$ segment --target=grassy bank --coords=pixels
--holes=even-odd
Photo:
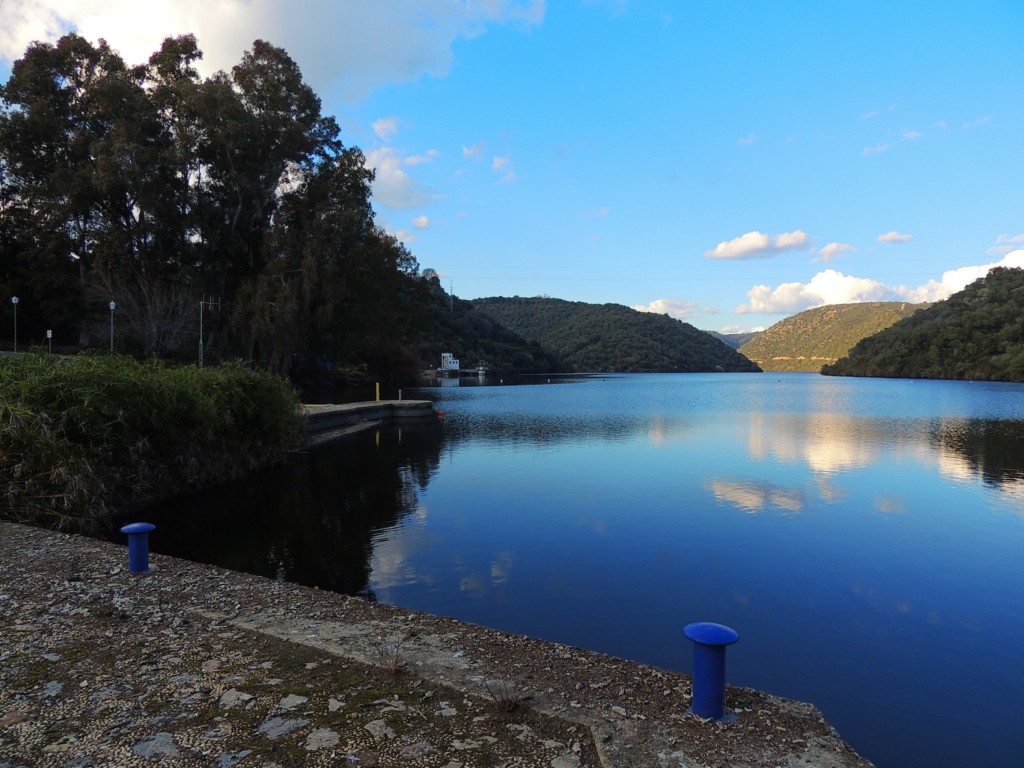
[[[283,459],[287,450],[300,442],[304,425],[295,391],[280,379],[236,365],[202,369],[194,367],[171,368],[117,356],[58,357],[42,354],[0,358],[0,517],[63,529],[80,530],[106,522],[115,514],[142,499],[165,496],[234,479]]]

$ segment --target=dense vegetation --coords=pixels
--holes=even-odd
[[[279,378],[233,365],[202,369],[192,367],[168,368],[123,357],[81,355],[71,358],[39,354],[0,357],[0,512],[5,518],[67,528],[79,528],[106,523],[110,515],[143,498],[164,495],[240,477],[261,466],[280,461],[301,439],[305,423],[298,409],[297,394]]]
[[[740,351],[766,371],[795,371],[818,372],[824,364],[829,364],[846,355],[857,342],[880,331],[909,316],[928,305],[897,302],[865,302],[853,304],[831,305],[810,309],[778,322],[741,347]]]
[[[470,302],[447,294],[436,276],[425,270],[430,291],[429,320],[425,324],[418,347],[420,359],[428,361],[430,369],[438,366],[442,352],[452,352],[460,359],[463,369],[483,365],[489,370],[516,373],[559,372],[566,367],[556,356],[536,342],[529,343]]]
[[[847,356],[822,370],[824,374],[881,377],[1024,381],[1024,270],[996,268],[958,293],[858,343]]]
[[[207,356],[251,360],[282,374],[355,362],[390,369],[407,362],[419,328],[425,286],[411,253],[375,223],[370,201],[371,174],[359,149],[343,146],[335,119],[321,114],[321,103],[285,50],[257,40],[233,69],[202,80],[193,65],[202,56],[192,35],[166,39],[145,65],[129,66],[102,41],[96,46],[72,33],[53,44],[32,43],[0,90],[0,280],[5,318],[15,295],[23,346],[40,343],[49,328],[59,346],[105,346],[108,322],[115,322],[118,351],[195,361],[199,344],[200,308],[205,298],[204,341]]]
[[[480,298],[472,303],[476,308],[530,342],[536,344],[559,359],[571,371],[651,372],[758,371],[757,366],[714,336],[665,315],[639,312],[621,305],[611,304],[600,305],[546,298]]]

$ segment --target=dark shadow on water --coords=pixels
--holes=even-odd
[[[424,425],[397,426],[364,432],[307,453],[295,455],[287,465],[263,471],[249,479],[156,506],[135,516],[158,526],[151,536],[151,551],[344,593],[367,595],[372,534],[377,530],[393,526],[417,507],[419,491],[426,486],[438,466],[443,439],[443,430],[432,422]]]

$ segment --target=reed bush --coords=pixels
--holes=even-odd
[[[304,424],[296,393],[284,380],[234,364],[214,368],[170,367],[119,356],[58,357],[42,353],[0,358],[0,516],[65,529],[83,529],[106,522],[126,507],[151,497],[165,497],[233,479],[280,460],[301,440]]]

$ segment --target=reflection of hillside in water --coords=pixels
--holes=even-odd
[[[365,593],[368,582],[372,534],[377,530],[395,525],[417,508],[419,491],[426,487],[439,464],[443,433],[433,421],[427,425],[410,425],[360,433],[334,444],[295,457],[285,466],[268,470],[246,480],[212,490],[199,497],[180,499],[145,512],[145,518],[158,526],[152,537],[152,551],[349,594]]]
[[[645,435],[655,442],[666,440],[671,435],[688,431],[694,422],[670,417],[626,414],[611,414],[603,416],[564,414],[566,415],[513,413],[509,414],[460,414],[458,418],[449,420],[446,425],[446,438],[457,443],[467,440],[495,442],[507,445],[526,444],[546,445],[598,441],[619,441]]]
[[[846,494],[834,481],[845,473],[885,462],[911,460],[922,466],[934,466],[942,476],[961,483],[979,479],[1002,492],[1024,497],[1024,423],[1012,421],[960,419],[928,420],[859,417],[818,413],[806,416],[787,414],[750,414],[747,451],[752,459],[804,465],[816,476],[814,489],[824,503],[842,502]],[[717,476],[705,486],[721,501],[749,513],[773,509],[781,513],[801,511],[806,500],[806,488],[783,488],[773,482]],[[875,498],[875,508],[882,513],[905,512],[904,500],[890,495]]]
[[[934,430],[932,438],[947,454],[952,454],[947,464],[948,473],[967,472],[982,479],[986,484],[1019,493],[1024,492],[1024,421],[951,419],[941,422]]]

